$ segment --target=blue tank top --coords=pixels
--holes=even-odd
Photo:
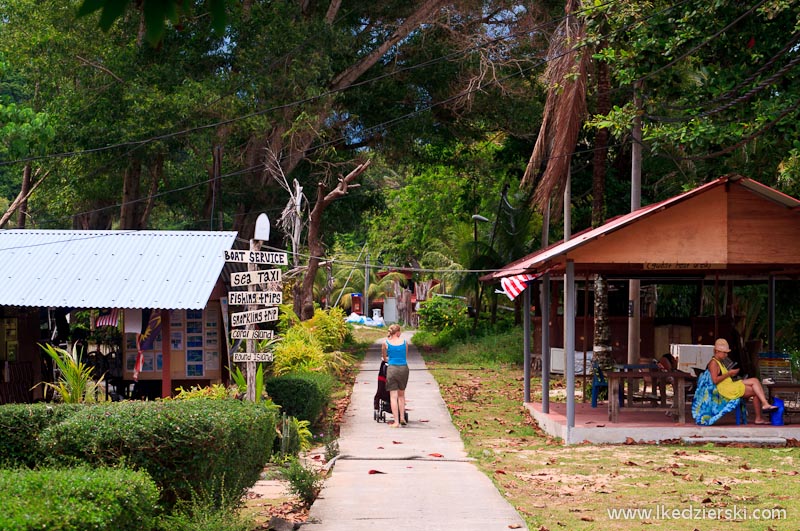
[[[406,343],[405,339],[401,345],[393,345],[386,340],[387,349],[388,365],[398,366],[407,365],[406,352]]]

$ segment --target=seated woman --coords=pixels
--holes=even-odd
[[[769,404],[761,384],[756,378],[748,378],[740,380],[731,379],[739,373],[740,368],[728,369],[724,361],[730,351],[729,345],[725,339],[718,339],[715,343],[713,356],[707,367],[712,381],[716,386],[720,395],[729,400],[741,397],[746,398],[753,398],[755,413],[755,424],[769,424],[762,417],[762,412],[770,412],[776,410],[776,406]]]

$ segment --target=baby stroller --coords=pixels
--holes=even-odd
[[[374,420],[377,422],[387,422],[386,417],[386,413],[391,414],[390,394],[386,387],[387,363],[382,360],[380,366],[378,376],[378,384],[376,393],[374,397]],[[405,421],[408,422],[408,413],[406,410],[405,415]]]

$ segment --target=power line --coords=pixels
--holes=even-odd
[[[85,149],[5,161],[0,161],[0,166],[10,165],[54,158],[67,158],[93,154],[131,146],[135,150],[144,145],[230,124],[282,110],[306,104],[343,92],[373,83],[409,71],[434,65],[475,51],[510,38],[514,38],[524,34],[536,33],[549,26],[554,25],[571,16],[615,4],[610,0],[609,2],[581,10],[569,15],[553,19],[525,30],[496,37],[484,43],[435,58],[416,65],[407,66],[379,76],[351,84],[346,87],[329,90],[317,95],[292,101],[217,122],[165,133],[134,141],[122,142],[106,146]],[[579,43],[563,54],[547,58],[540,58],[534,65],[520,70],[513,74],[501,77],[501,81],[527,72],[549,61],[586,46],[586,43]],[[677,4],[668,7],[660,12],[656,12],[644,18],[645,21],[655,16],[675,9],[690,0],[683,0]],[[457,96],[462,97],[485,88],[488,84],[483,84],[475,88],[464,91]],[[608,35],[620,33],[640,22],[636,21],[612,32]],[[296,48],[272,62],[276,64],[295,52]],[[423,111],[434,107],[435,104],[419,109]],[[228,96],[222,96],[215,101],[219,101]],[[455,98],[450,98],[444,102],[448,103]]]
[[[282,110],[310,103],[343,92],[373,83],[405,72],[427,67],[462,56],[485,47],[510,38],[539,31],[548,26],[558,23],[559,19],[555,19],[526,30],[493,38],[487,42],[462,50],[431,59],[418,64],[400,68],[384,74],[365,80],[353,83],[343,88],[329,90],[313,96],[281,104],[224,120],[149,137],[134,141],[122,142],[106,146],[19,159],[8,161],[0,161],[0,166],[57,158],[67,158],[86,155],[133,146],[137,148],[147,144],[208,129],[216,128]],[[297,50],[293,50],[272,62],[275,64],[283,60]]]
[[[425,268],[406,266],[397,266],[393,265],[365,263],[356,261],[317,256],[296,252],[295,254],[305,261],[314,258],[322,262],[330,262],[345,266],[350,266],[367,267],[371,270],[375,270],[390,269],[398,272],[421,273],[460,274],[472,274],[477,273],[486,274],[499,271],[502,269],[449,269]],[[287,250],[267,245],[262,245],[262,249],[267,249],[271,251],[285,252]],[[237,237],[237,241],[244,242],[249,241]]]
[[[331,91],[325,94],[276,106],[271,108],[200,127],[188,129],[134,142],[124,143],[95,149],[94,152],[120,147],[134,145],[136,149],[147,143],[203,129],[231,123],[276,110],[283,109],[309,102],[321,97],[368,84],[397,74],[404,71],[420,68],[469,52],[468,48],[466,51],[455,52],[420,64],[407,67],[350,85],[348,88]],[[373,132],[391,127],[395,124],[461,98],[473,92],[484,89],[488,85],[503,81],[523,74],[557,57],[550,57],[539,60],[530,66],[516,71],[465,90],[451,97],[415,110],[406,114],[364,129],[365,132]],[[261,164],[242,169],[182,187],[164,191],[132,201],[132,203],[146,201],[154,197],[159,197],[205,185],[216,179],[221,179],[255,171],[262,168]],[[346,139],[343,135],[312,146],[310,152],[338,143]],[[121,207],[123,203],[74,214],[83,215]],[[684,1],[648,16],[644,20],[677,8],[689,0]],[[642,22],[638,21],[610,33],[609,35],[620,33],[631,26]],[[52,155],[47,157],[67,156],[71,154],[82,154],[93,150],[88,150],[84,152],[74,152]],[[574,50],[584,47],[587,43],[580,43],[564,53],[570,53]],[[525,32],[528,33],[555,22],[550,21]],[[27,161],[36,159],[21,159],[18,161],[0,162],[1,165]],[[576,150],[567,156],[571,156],[582,151]],[[489,42],[498,42],[501,38],[497,38]],[[481,49],[479,45],[471,50]],[[707,39],[703,44],[711,42]],[[697,50],[700,45],[692,49]]]

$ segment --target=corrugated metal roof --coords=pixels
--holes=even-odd
[[[237,232],[161,231],[18,230],[0,230],[0,306],[17,306],[88,308],[118,308],[201,309],[206,305],[224,264],[224,250],[232,248]]]

